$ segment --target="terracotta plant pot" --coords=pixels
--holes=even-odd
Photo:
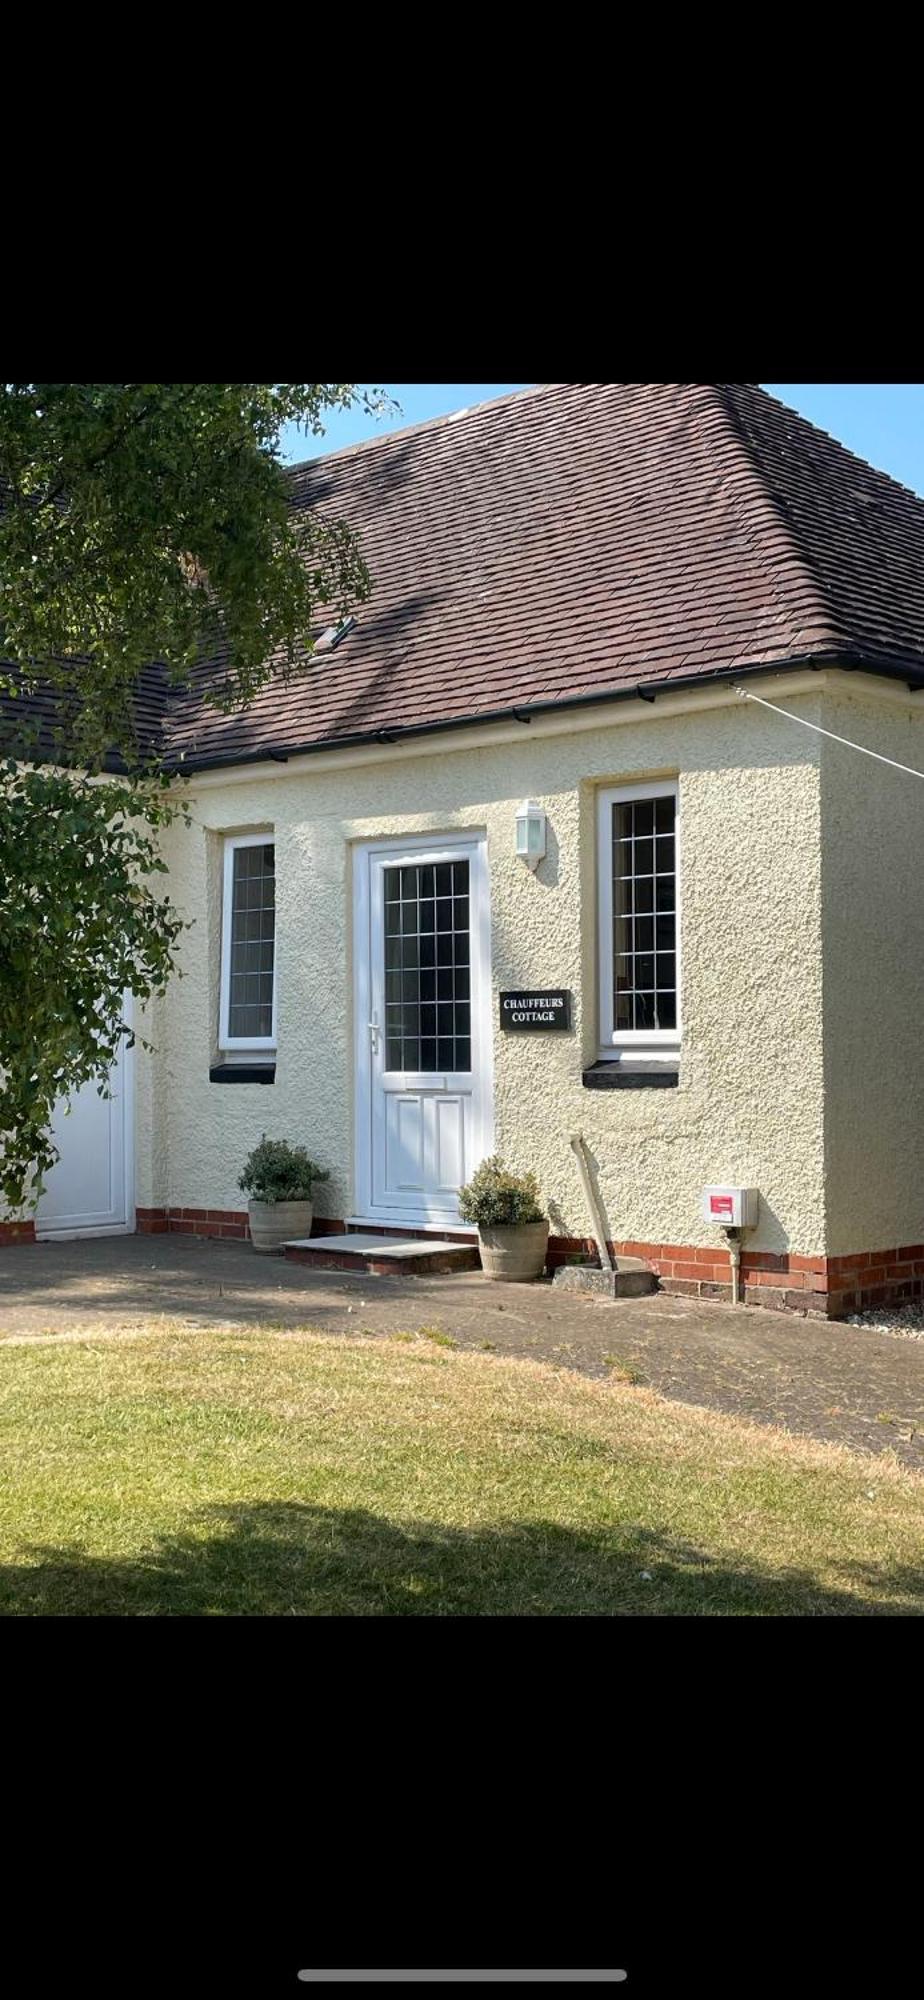
[[[484,1275],[490,1279],[508,1282],[530,1282],[540,1278],[544,1269],[549,1230],[548,1219],[533,1223],[498,1227],[479,1227],[478,1233],[481,1258]]]
[[[313,1215],[313,1203],[309,1200],[268,1203],[251,1199],[248,1204],[250,1235],[253,1249],[262,1254],[270,1254],[278,1251],[289,1241],[305,1238],[310,1235]]]

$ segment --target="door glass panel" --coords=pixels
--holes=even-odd
[[[435,865],[389,867],[384,870],[386,994],[386,1069],[422,1073],[437,1071],[470,1072],[471,1066],[469,987],[469,862],[468,858]]]

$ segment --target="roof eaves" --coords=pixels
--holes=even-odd
[[[293,758],[361,748],[516,721],[526,726],[536,717],[640,699],[650,704],[669,694],[697,692],[759,676],[831,669],[865,672],[876,677],[905,681],[912,693],[924,692],[924,657],[863,653],[837,647],[814,650],[809,654],[755,662],[686,676],[669,676],[542,702],[508,704],[496,710],[452,716],[440,720],[351,733],[329,738],[257,747],[249,751],[197,757],[194,751],[166,768],[178,775],[271,762],[285,763]]]

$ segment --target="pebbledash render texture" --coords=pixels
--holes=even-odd
[[[856,798],[853,754],[758,707],[715,692],[707,703],[626,710],[618,722],[431,750],[276,773],[239,771],[192,787],[195,837],[175,827],[166,848],[175,899],[194,924],[183,940],[183,975],[144,1029],[156,1048],[139,1073],[139,1224],[223,1235],[243,1226],[237,1166],[264,1129],[306,1146],[332,1174],[315,1227],[327,1231],[353,1213],[355,1077],[350,942],[355,844],[369,839],[486,827],[489,864],[493,992],[555,980],[574,994],[574,1034],[512,1037],[493,1024],[495,1146],[507,1160],[536,1170],[552,1220],[551,1263],[587,1245],[591,1226],[569,1137],[581,1129],[591,1150],[615,1250],[648,1259],[668,1290],[711,1298],[731,1295],[726,1239],[700,1220],[700,1190],[718,1180],[758,1187],[761,1221],[743,1251],[745,1298],[801,1311],[845,1313],[924,1277],[924,1235],[916,1161],[923,1106],[910,1051],[921,947],[890,952],[889,1024],[867,1023],[867,1060],[876,1065],[888,1129],[856,1069],[838,1086],[839,1047],[852,1066],[871,995],[862,971],[889,936],[914,926],[914,854],[903,818],[863,853],[867,798]],[[595,800],[600,784],[677,772],[682,832],[682,1038],[676,1088],[610,1091],[584,1085],[597,1057]],[[221,1089],[208,1081],[218,1009],[220,848],[228,828],[272,828],[276,848],[278,1027],[274,1085]],[[924,720],[904,697],[833,674],[799,694],[761,683],[796,714],[906,752],[912,732],[924,758]],[[825,866],[822,801],[827,787],[848,816],[861,807],[852,835],[853,978],[826,990],[825,949],[841,943],[840,882]],[[527,792],[545,809],[556,847],[531,875],[513,853],[513,813]],[[860,1088],[874,1131],[845,1132],[847,1158],[834,1157],[853,1091]],[[854,1164],[853,1144],[869,1146],[870,1184]]]
[[[360,1212],[358,969],[353,917],[367,843],[472,837],[486,849],[491,1009],[480,1059],[491,1076],[494,1151],[537,1175],[551,1220],[549,1264],[594,1246],[571,1135],[584,1133],[614,1251],[647,1259],[668,1292],[719,1299],[731,1296],[727,1240],[701,1218],[701,1189],[715,1182],[757,1187],[761,1210],[741,1256],[745,1302],[831,1316],[924,1294],[924,1086],[915,1030],[924,966],[924,917],[918,883],[924,794],[920,783],[833,740],[843,736],[922,771],[924,755],[924,504],[751,385],[596,385],[547,386],[325,458],[290,474],[294,506],[314,505],[359,530],[373,591],[341,643],[231,717],[207,706],[207,686],[222,662],[203,663],[188,693],[167,696],[152,676],[144,692],[144,727],[187,775],[192,821],[163,837],[172,894],[183,917],[182,976],[137,1025],[152,1047],[135,1061],[136,1228],[245,1238],[247,1209],[236,1183],[245,1156],[264,1132],[305,1146],[331,1177],[318,1191],[314,1232],[335,1234]],[[677,783],[680,1045],[647,1052],[652,1066],[602,1061],[600,871],[598,808],[602,791]],[[228,838],[270,840],[275,848],[275,1047],[255,1054],[254,1081],[231,1078],[219,1043],[224,881]],[[508,1034],[500,1028],[498,993],[551,987],[571,992],[572,1033]],[[546,853],[533,872],[514,853],[516,808],[528,798],[546,814]]]

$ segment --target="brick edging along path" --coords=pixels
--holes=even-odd
[[[741,1250],[742,1303],[833,1319],[884,1305],[904,1303],[924,1297],[924,1243],[880,1251],[861,1252],[833,1257]],[[730,1254],[722,1249],[622,1241],[610,1244],[612,1254],[641,1257],[659,1276],[662,1290],[668,1294],[731,1302]],[[550,1238],[548,1264],[552,1269],[573,1253],[595,1251],[591,1239]]]
[[[230,1240],[248,1240],[249,1228],[247,1211],[229,1211],[214,1209],[179,1207],[136,1208],[136,1231],[140,1234],[178,1233],[188,1235],[198,1235]]]
[[[742,1303],[831,1319],[885,1305],[904,1303],[924,1298],[924,1243],[885,1250],[853,1253],[831,1257],[743,1249],[741,1263]],[[730,1253],[720,1246],[681,1246],[627,1240],[610,1243],[611,1254],[640,1257],[655,1271],[666,1294],[731,1303]],[[182,1207],[137,1209],[137,1230],[143,1234],[177,1233],[231,1240],[248,1240],[248,1212]],[[596,1255],[592,1238],[551,1236],[547,1250],[550,1271],[577,1254]],[[315,1216],[311,1233],[332,1234],[345,1230],[342,1220]],[[5,1225],[11,1230],[32,1225]]]

